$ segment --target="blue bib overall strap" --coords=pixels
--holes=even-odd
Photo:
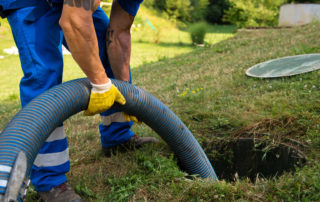
[[[25,21],[28,22],[33,22],[40,18],[43,15],[48,11],[51,7],[48,2],[49,1],[42,0],[38,0],[38,2],[35,6],[35,7],[32,11],[32,12],[28,13],[30,14],[26,16]]]
[[[123,9],[131,15],[136,16],[136,15],[141,3],[144,1],[142,0],[118,0],[118,2]]]
[[[118,0],[118,2],[123,9],[130,14],[134,16],[135,16],[140,6],[140,4],[144,1],[142,0]],[[63,0],[47,0],[48,2],[54,6],[55,5],[61,5],[63,4]]]
[[[3,18],[7,17],[11,12],[17,9],[26,7],[35,6],[35,7],[31,13],[27,16],[26,15],[25,21],[27,22],[31,22],[35,21],[45,13],[50,7],[49,3],[45,0],[0,0],[0,16]]]
[[[35,4],[39,3],[39,0],[0,0],[0,16],[3,18],[7,17],[10,13],[12,11],[16,9],[25,7],[37,5]]]

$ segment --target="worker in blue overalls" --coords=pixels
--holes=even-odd
[[[125,99],[108,78],[114,78],[124,81],[131,82],[131,75],[129,66],[131,47],[130,29],[142,0],[114,0],[111,11],[110,20],[99,6],[100,0],[0,0],[0,11],[1,17],[7,17],[12,30],[15,42],[19,50],[21,64],[24,75],[20,83],[20,95],[22,107],[42,92],[62,82],[63,61],[62,52],[62,44],[68,47],[73,57],[90,81],[92,85],[92,89],[88,108],[85,112],[86,116],[101,113],[102,121],[99,127],[101,135],[102,148],[108,153],[120,145],[133,146],[139,146],[146,143],[155,143],[157,139],[150,137],[140,137],[134,134],[130,129],[136,118],[110,108],[115,101],[124,105]],[[68,183],[65,175],[70,168],[67,138],[62,123],[60,127],[56,128],[48,138],[36,158],[31,173],[31,181],[41,198],[45,201],[81,201],[81,199],[74,191]]]

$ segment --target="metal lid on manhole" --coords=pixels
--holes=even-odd
[[[305,54],[303,55],[299,55],[280,58],[260,63],[250,68],[246,71],[246,75],[253,77],[264,78],[273,78],[289,76],[305,73],[313,71],[320,69],[320,54]]]

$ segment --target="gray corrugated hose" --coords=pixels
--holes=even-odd
[[[60,124],[71,116],[87,108],[91,88],[88,79],[77,79],[54,87],[40,95],[26,106],[13,118],[0,135],[0,197],[5,193],[7,183],[14,166],[17,155],[21,151],[25,154],[27,161],[27,176],[28,176],[32,165],[40,149],[51,132]],[[163,103],[147,92],[135,86],[128,83],[115,80],[111,80],[124,96],[127,102],[123,106],[116,103],[115,108],[119,109],[127,113],[135,116],[149,126],[163,138],[177,156],[183,168],[190,174],[196,174],[203,178],[218,179],[205,153],[193,135],[180,119],[167,107]]]

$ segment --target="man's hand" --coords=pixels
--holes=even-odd
[[[105,111],[109,109],[114,103],[114,102],[118,102],[118,103],[123,105],[127,102],[123,96],[117,88],[117,87],[112,84],[111,80],[106,84],[99,85],[93,84],[91,82],[92,86],[92,87],[89,104],[87,109],[84,114],[88,116],[94,115]]]
[[[107,110],[116,102],[123,105],[127,102],[121,93],[117,88],[117,87],[112,84],[111,80],[106,84],[100,85],[92,84],[91,82],[92,87],[88,108],[84,114],[88,116],[90,116],[103,112]],[[123,112],[123,114],[125,121],[133,121],[139,124],[141,124],[141,120],[140,122],[135,116],[131,115],[129,115]]]

